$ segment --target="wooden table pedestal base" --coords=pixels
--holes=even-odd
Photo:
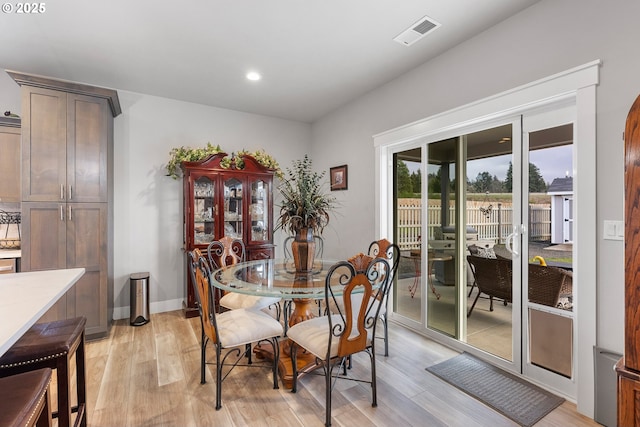
[[[293,368],[291,356],[290,357],[291,342],[285,337],[279,341],[280,350],[279,361],[279,374],[285,388],[291,389],[293,385]],[[289,325],[292,326],[300,322],[316,317],[314,313],[317,307],[314,299],[293,299],[295,305],[289,320]],[[314,355],[305,351],[304,349],[298,348],[297,357],[297,364],[299,377],[322,366],[316,363],[316,359]],[[268,345],[258,345],[253,350],[257,358],[265,358],[269,360],[274,360],[273,349]]]

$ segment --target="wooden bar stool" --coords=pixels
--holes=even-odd
[[[74,426],[86,426],[85,355],[84,348],[86,317],[75,318],[33,325],[0,359],[0,377],[5,377],[44,368],[56,369],[58,410],[52,413],[53,418],[58,418],[58,427],[70,427],[72,412],[77,412]],[[77,407],[71,407],[72,385],[70,381],[70,362],[75,353],[76,367],[76,385]]]
[[[43,427],[52,425],[49,386],[52,376],[52,371],[48,368],[15,375],[0,379],[0,425],[6,427],[30,427],[34,426]]]

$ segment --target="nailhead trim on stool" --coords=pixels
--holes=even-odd
[[[45,368],[0,379],[0,425],[4,427],[13,427],[52,426],[51,413],[49,387],[51,380],[51,369]]]
[[[83,427],[87,425],[86,406],[84,332],[87,318],[79,317],[75,318],[33,325],[0,359],[0,378],[44,368],[56,369],[58,411],[53,413],[53,417],[58,419],[58,427],[70,427],[72,412],[78,412],[74,425]],[[77,407],[71,407],[72,384],[70,384],[70,362],[75,353],[76,363],[76,375]]]

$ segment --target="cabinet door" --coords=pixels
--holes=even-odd
[[[22,202],[21,230],[22,234],[21,255],[21,271],[33,271],[66,268],[66,215],[64,211],[64,204],[47,202]],[[66,318],[67,305],[66,298],[63,297],[39,319],[39,323],[61,320]]]
[[[21,198],[20,189],[20,127],[0,126],[0,202],[5,203],[12,202],[20,202]]]
[[[244,198],[243,189],[243,181],[238,178],[238,176],[223,175],[223,203],[224,227],[222,235],[241,239],[246,242],[247,240],[244,231],[243,222],[245,211],[243,202]]]
[[[21,271],[34,271],[66,268],[66,213],[65,204],[61,203],[41,202],[22,202],[21,230],[22,234]]]
[[[82,316],[87,317],[87,325],[86,334],[91,335],[106,332],[107,304],[107,204],[99,203],[73,203],[67,205],[66,238],[67,268],[85,268],[85,273],[67,294],[67,318]]]
[[[620,376],[618,378],[618,406],[617,410],[618,426],[640,426],[640,383],[632,379]]]
[[[249,214],[249,242],[259,244],[266,242],[271,241],[271,232],[272,228],[271,221],[272,213],[271,215],[270,190],[270,182],[260,177],[250,177],[249,182],[250,195]]]
[[[67,94],[67,153],[66,200],[73,202],[107,202],[108,139],[111,116],[107,100],[105,99],[72,94]]]
[[[63,201],[66,182],[66,107],[67,97],[65,93],[51,90],[23,86],[22,93],[22,98],[24,117],[22,121],[22,201]]]
[[[188,219],[188,226],[191,231],[191,240],[188,245],[188,251],[197,245],[207,245],[214,240],[218,238],[216,230],[217,221],[216,214],[218,210],[215,204],[216,196],[216,191],[214,177],[207,175],[198,175],[194,174],[193,178],[190,199],[184,203],[193,203],[187,205]]]

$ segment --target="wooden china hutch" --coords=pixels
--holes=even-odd
[[[618,379],[618,394],[617,425],[621,427],[640,426],[640,270],[640,257],[638,253],[640,246],[640,95],[635,101],[628,114],[625,129],[625,276],[625,336],[624,357],[617,362],[616,367]]]
[[[242,239],[245,244],[247,260],[272,258],[274,254],[273,233],[273,180],[275,171],[264,167],[249,155],[229,156],[225,153],[218,153],[200,161],[182,163],[184,203],[183,213],[185,264],[187,260],[187,252],[197,248],[205,252],[209,243],[226,236]],[[193,286],[187,267],[185,269],[186,299],[184,306],[186,317],[194,317],[198,315]]]

